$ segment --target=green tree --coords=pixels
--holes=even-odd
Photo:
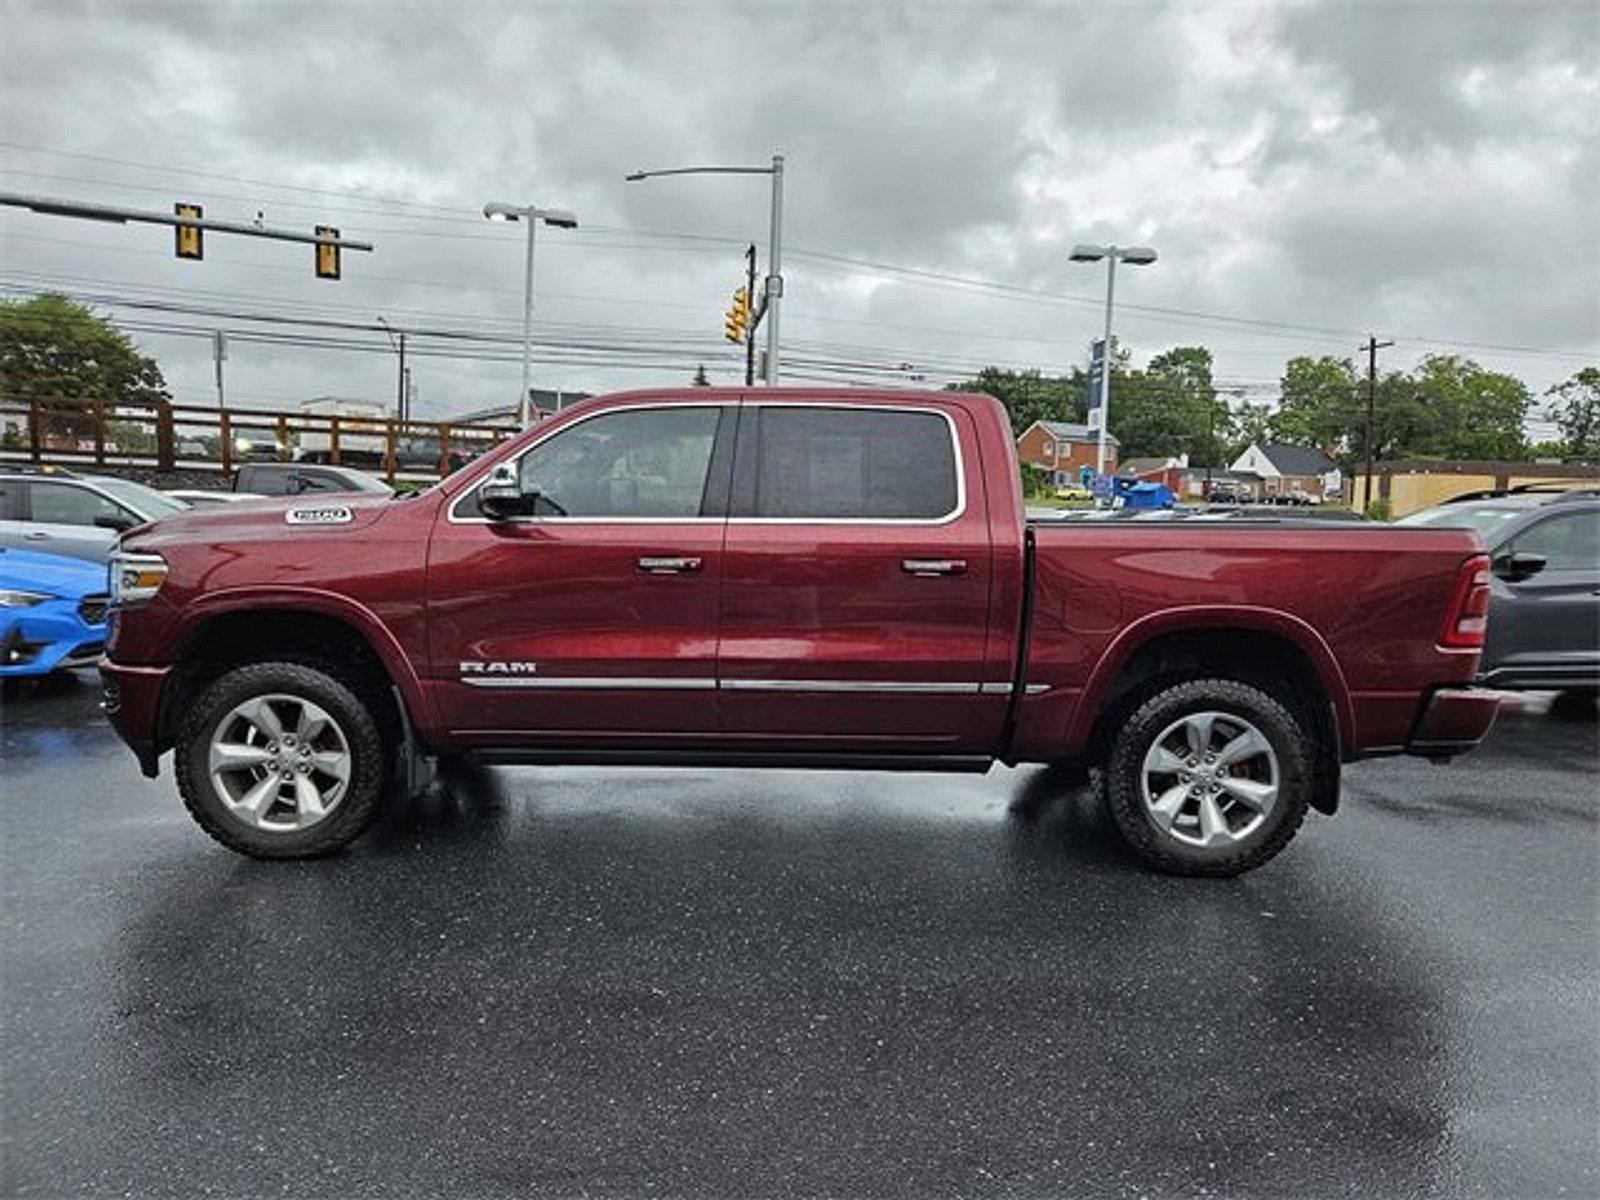
[[[1014,371],[987,366],[973,378],[951,386],[949,390],[987,393],[999,399],[1007,410],[1015,436],[1019,436],[1036,421],[1045,420],[1081,423],[1086,417],[1086,380],[1084,374],[1076,371],[1068,377],[1045,377],[1038,370]]]
[[[1600,367],[1585,367],[1563,382],[1550,388],[1547,394],[1557,397],[1547,410],[1563,435],[1565,457],[1582,461],[1600,456]]]
[[[1459,459],[1521,459],[1528,452],[1523,423],[1532,402],[1527,387],[1512,375],[1486,370],[1473,361],[1450,355],[1434,355],[1424,359],[1414,376],[1421,419],[1413,426],[1418,451]]]
[[[1246,402],[1230,412],[1227,426],[1224,459],[1229,462],[1236,460],[1250,445],[1275,440],[1274,424],[1276,415],[1270,404]]]
[[[1324,355],[1320,357],[1299,356],[1289,360],[1280,381],[1281,403],[1272,423],[1272,435],[1282,441],[1336,453],[1349,450],[1359,438],[1364,419],[1365,393],[1359,385],[1353,362]]]
[[[128,336],[84,306],[58,295],[43,295],[24,301],[0,301],[0,393],[16,398],[48,398],[80,403],[96,400],[115,403],[170,401],[170,395],[156,360],[140,353]]]
[[[1121,459],[1152,456],[1161,457],[1188,452],[1196,463],[1219,465],[1224,455],[1230,415],[1225,402],[1217,395],[1213,380],[1212,356],[1208,348],[1191,346],[1174,348],[1154,357],[1144,372],[1123,368],[1113,369],[1109,429],[1118,438]]]
[[[41,401],[42,436],[47,442],[80,440],[94,434],[91,406],[97,402],[106,406],[133,403],[164,405],[171,400],[159,367],[153,359],[140,353],[127,335],[83,306],[58,295],[43,295],[24,301],[0,301],[0,396],[27,401]]]

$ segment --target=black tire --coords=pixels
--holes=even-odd
[[[1107,804],[1125,842],[1144,863],[1161,871],[1178,875],[1232,877],[1259,866],[1277,855],[1295,835],[1304,818],[1313,788],[1313,765],[1317,760],[1316,740],[1293,711],[1256,686],[1233,680],[1212,678],[1176,682],[1155,691],[1131,710],[1113,737],[1103,774]],[[1234,716],[1250,723],[1265,737],[1278,764],[1277,799],[1256,828],[1227,844],[1210,846],[1194,845],[1158,825],[1143,796],[1144,760],[1163,732],[1188,715],[1207,712]]]
[[[212,838],[236,852],[262,859],[312,858],[338,852],[365,831],[377,814],[392,759],[371,706],[347,684],[321,668],[280,660],[234,668],[212,681],[187,707],[175,740],[175,765],[179,791],[190,814]],[[349,748],[350,770],[344,792],[325,818],[307,828],[282,832],[259,829],[237,818],[212,781],[208,765],[212,733],[230,712],[253,697],[272,694],[286,695],[311,701],[335,719]]]

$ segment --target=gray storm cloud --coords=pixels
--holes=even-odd
[[[5,188],[155,207],[196,199],[211,213],[305,225],[330,220],[378,245],[330,286],[286,248],[212,242],[204,264],[175,263],[160,232],[94,227],[0,209],[4,280],[13,289],[44,286],[368,322],[379,312],[401,322],[514,332],[520,310],[520,239],[476,215],[492,196],[577,207],[586,228],[541,241],[537,309],[542,334],[690,344],[727,380],[736,357],[719,343],[721,307],[739,279],[739,241],[767,236],[763,180],[621,181],[633,167],[789,159],[787,332],[797,358],[929,364],[946,373],[986,362],[1059,368],[1079,359],[1097,324],[1098,273],[1066,264],[1064,249],[1080,237],[1152,241],[1163,261],[1128,279],[1118,330],[1140,356],[1194,341],[1216,349],[1220,375],[1267,395],[1288,354],[1350,352],[1368,329],[1396,337],[1395,364],[1451,348],[1546,386],[1600,354],[1600,225],[1595,149],[1600,140],[1600,30],[1591,4],[681,4],[262,3],[8,4],[3,80]],[[281,404],[323,392],[388,397],[394,368],[374,334],[371,354],[244,346],[229,364],[242,403]],[[511,398],[516,364],[420,358],[422,412],[454,411]],[[183,398],[209,398],[209,363],[200,338],[141,332]],[[542,365],[537,382],[577,388],[685,382],[684,370]]]

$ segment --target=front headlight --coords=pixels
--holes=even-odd
[[[152,553],[119,552],[112,555],[109,566],[109,589],[112,605],[124,607],[147,602],[158,593],[168,574],[167,564],[160,556]]]
[[[44,602],[52,598],[50,594],[13,589],[0,589],[0,608],[15,608],[30,607]]]

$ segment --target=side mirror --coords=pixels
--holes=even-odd
[[[1534,576],[1543,570],[1548,562],[1545,556],[1531,553],[1505,553],[1496,557],[1493,564],[1494,575],[1508,582],[1518,582]]]
[[[505,520],[521,514],[525,506],[516,467],[509,464],[501,464],[493,469],[478,491],[478,504],[481,511],[491,520]]]
[[[123,514],[107,514],[95,518],[93,524],[97,527],[112,530],[118,532],[124,532],[133,528],[140,523],[135,519]]]

